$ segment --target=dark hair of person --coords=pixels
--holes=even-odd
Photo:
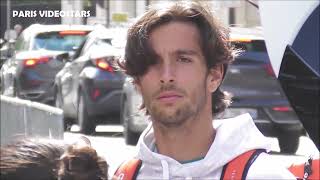
[[[58,175],[60,180],[73,180],[71,179],[78,180],[107,180],[107,175],[108,166],[105,160],[98,156],[96,151],[92,148],[88,146],[84,147],[70,146],[66,152],[62,156],[60,159]]]
[[[0,148],[1,157],[0,162],[1,180],[76,180],[106,180],[108,176],[108,166],[105,160],[98,156],[95,150],[89,146],[83,146],[69,145],[58,140],[38,139],[20,139]]]
[[[136,79],[145,74],[149,67],[157,63],[157,59],[149,41],[149,35],[154,29],[162,25],[177,21],[182,22],[191,22],[198,28],[201,36],[200,43],[204,56],[205,56],[207,68],[209,69],[222,64],[224,68],[224,76],[228,66],[234,59],[237,53],[237,51],[231,47],[230,43],[228,40],[229,32],[223,25],[219,23],[206,6],[198,2],[176,2],[174,3],[167,3],[162,6],[158,6],[150,8],[137,22],[128,29],[127,42],[125,49],[125,53],[124,60],[119,60],[118,64],[124,71],[128,75]],[[223,111],[231,102],[231,96],[229,93],[222,91],[219,87],[212,95],[212,103],[213,105],[212,110],[215,115]],[[144,105],[140,107],[143,109]]]

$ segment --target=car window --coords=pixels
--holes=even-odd
[[[265,46],[265,41],[263,40],[254,40],[250,41],[246,41],[244,42],[236,41],[232,42],[232,44],[233,44],[235,48],[240,49],[244,51],[257,52],[267,52],[266,45]]]
[[[92,38],[88,38],[84,44],[84,46],[82,48],[79,56],[83,56],[88,50],[90,46],[91,46],[94,41]]]
[[[91,54],[101,51],[105,50],[103,49],[108,49],[112,48],[111,41],[111,39],[98,39],[100,40],[96,40],[87,50],[86,54],[90,55]]]
[[[84,40],[85,38],[85,34],[62,34],[59,32],[49,32],[47,33],[41,33],[36,36],[34,40],[34,43],[32,49],[35,50],[40,49],[44,49],[58,51],[73,51],[75,47],[76,48],[79,47]]]
[[[247,40],[243,41],[232,41],[231,44],[237,49],[239,49],[243,51],[236,57],[236,61],[232,64],[236,65],[234,64],[252,63],[253,61],[261,63],[269,63],[269,59],[266,47],[265,42],[264,40]],[[238,60],[242,59],[241,60],[241,61]]]
[[[84,46],[85,45],[87,41],[83,41],[83,42],[77,49],[73,57],[73,59],[75,59],[79,57],[82,53]]]
[[[90,51],[90,49],[92,49],[91,45],[92,46],[92,45],[96,46],[98,45],[99,47],[99,44],[103,43],[107,44],[112,45],[112,41],[111,37],[110,39],[99,39],[91,38],[89,39],[88,39],[83,47],[81,52],[79,56],[81,56]],[[94,48],[95,48],[97,47],[92,47]]]

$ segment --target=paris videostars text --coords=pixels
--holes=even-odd
[[[90,11],[84,11],[70,10],[66,11],[56,10],[27,10],[21,11],[13,10],[12,13],[12,17],[26,17],[24,18],[33,17],[71,17],[90,17]]]

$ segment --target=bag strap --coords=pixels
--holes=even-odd
[[[258,149],[256,150],[251,150],[244,153],[240,155],[234,159],[224,166],[221,175],[220,180],[245,180],[249,169],[250,167],[256,159],[262,152],[267,152],[263,149]]]
[[[293,165],[292,165],[288,168],[291,173],[298,179],[296,180],[316,180],[320,179],[320,171],[319,169],[320,163],[319,159],[315,159],[309,158],[307,162],[303,164]]]
[[[141,169],[142,161],[139,159],[132,159],[128,161],[121,164],[114,174],[112,179],[115,180],[135,180],[138,174],[140,167]]]

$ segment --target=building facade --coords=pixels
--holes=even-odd
[[[90,4],[91,8],[94,12],[84,21],[79,18],[63,18],[62,23],[65,24],[103,24],[107,26],[114,26],[126,24],[131,22],[135,18],[139,16],[144,13],[148,6],[152,5],[156,3],[163,3],[171,1],[169,0],[101,0],[61,0],[62,4],[62,10],[66,10],[70,9],[77,10],[82,10]],[[247,1],[243,0],[203,0],[200,2],[206,3],[210,6],[213,11],[224,24],[229,25],[234,25],[247,27],[258,26],[260,25],[260,19],[258,9],[251,4]],[[252,2],[257,4],[257,0],[250,0]]]

